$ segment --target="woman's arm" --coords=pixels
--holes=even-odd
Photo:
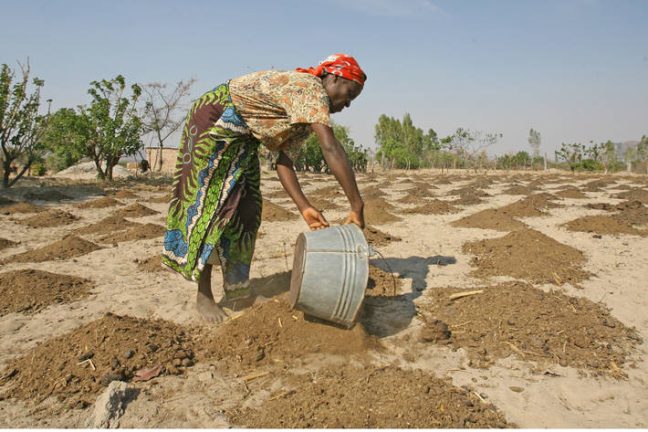
[[[276,163],[276,168],[280,182],[299,210],[302,216],[311,229],[316,229],[328,227],[328,223],[320,211],[316,209],[309,203],[300,186],[293,166],[292,160],[281,150]]]
[[[353,171],[343,148],[335,136],[332,129],[328,126],[314,122],[311,126],[312,130],[316,133],[325,159],[330,169],[340,184],[346,195],[351,207],[351,212],[347,218],[346,223],[355,223],[364,229],[364,203],[359,192]]]

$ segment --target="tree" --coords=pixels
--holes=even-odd
[[[121,74],[111,80],[92,81],[88,92],[91,96],[92,100],[89,107],[80,107],[80,115],[84,116],[90,131],[90,135],[86,145],[85,154],[94,161],[99,179],[112,181],[112,170],[122,156],[133,155],[142,147],[141,137],[142,124],[136,110],[136,105],[141,94],[141,88],[136,83],[130,86],[131,96],[125,96],[127,88],[125,79]]]
[[[16,78],[16,71],[11,70],[7,64],[3,64],[0,69],[0,144],[2,151],[3,178],[2,183],[2,188],[8,188],[14,185],[29,169],[33,163],[41,157],[44,151],[40,139],[47,124],[49,113],[45,115],[39,115],[40,103],[40,92],[44,84],[43,80],[36,78],[31,79],[32,89],[29,85],[30,66],[28,61],[26,65],[19,64],[21,71],[21,76]],[[10,178],[15,165],[18,161],[22,162],[22,167],[16,170],[16,174],[13,179]]]
[[[296,170],[309,170],[315,172],[320,172],[324,169],[329,170],[325,160],[316,134],[312,133],[298,149],[291,149],[289,153]],[[350,137],[348,127],[333,123],[332,127],[334,135],[344,148],[352,168],[356,171],[362,171],[366,170],[368,158],[366,149],[355,145],[354,140]]]
[[[74,109],[68,108],[62,108],[51,115],[47,126],[43,134],[41,141],[44,147],[52,153],[47,159],[48,166],[55,171],[59,171],[69,167],[75,164],[85,155],[86,143],[90,138],[91,133],[87,116],[79,115]]]
[[[167,90],[167,84],[155,83],[150,83],[143,86],[143,90],[144,108],[142,118],[143,133],[152,135],[152,139],[157,145],[159,149],[155,161],[151,161],[153,170],[161,171],[163,162],[162,151],[165,142],[182,124],[185,119],[181,116],[177,116],[178,111],[184,109],[183,102],[190,92],[191,87],[195,82],[195,78],[188,81],[178,81],[172,90]]]
[[[383,161],[383,166],[387,160],[396,167],[409,169],[422,167],[423,163],[434,158],[433,153],[441,149],[436,132],[431,128],[426,132],[414,125],[410,115],[405,113],[402,121],[382,114],[379,118],[378,123],[375,127],[375,140],[379,147],[376,157]]]
[[[529,137],[528,140],[529,144],[532,149],[532,154],[534,158],[540,156],[541,136],[540,132],[537,131],[532,128],[531,128],[529,133]]]

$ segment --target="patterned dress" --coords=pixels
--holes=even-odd
[[[249,272],[261,219],[260,167],[257,148],[262,143],[275,152],[302,141],[310,134],[309,124],[316,123],[330,125],[328,98],[319,78],[305,73],[273,70],[249,74],[220,85],[194,102],[185,122],[177,158],[172,197],[168,212],[162,259],[163,263],[189,279],[197,281],[206,264],[220,263],[223,272],[224,290],[228,299],[249,295]]]

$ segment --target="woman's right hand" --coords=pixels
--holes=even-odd
[[[363,211],[359,211],[351,211],[346,218],[344,222],[344,224],[349,224],[353,223],[360,227],[361,229],[365,229],[365,224]]]
[[[324,217],[322,213],[313,207],[308,207],[302,211],[302,216],[307,224],[311,230],[315,230],[324,228],[329,227],[329,223],[327,221]]]

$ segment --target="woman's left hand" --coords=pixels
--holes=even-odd
[[[308,225],[311,230],[315,230],[324,228],[329,227],[329,224],[325,218],[322,213],[313,207],[308,207],[302,212],[302,216]]]

